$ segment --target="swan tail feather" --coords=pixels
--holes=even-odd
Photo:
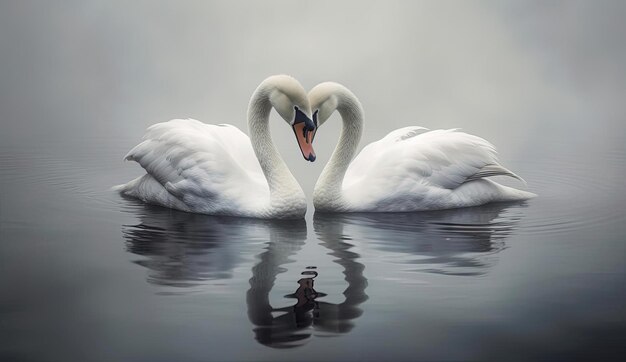
[[[522,178],[516,174],[500,165],[496,164],[490,164],[483,167],[474,174],[466,179],[465,182],[469,182],[488,177],[497,176],[506,176],[514,178],[519,180],[527,186],[527,182]]]
[[[124,191],[126,184],[119,184],[121,185],[116,185],[110,188],[110,190],[115,192],[122,193]]]
[[[112,187],[111,186],[111,190],[125,196],[135,196],[133,193],[146,177],[148,175],[144,175],[144,176],[139,177],[128,182],[124,184],[116,185]]]
[[[185,211],[190,211],[189,207],[181,200],[167,191],[168,190],[149,174],[145,174],[125,184],[115,186],[111,189],[117,192],[124,196],[136,198],[148,203],[159,205]]]
[[[492,183],[497,186],[498,190],[500,190],[499,196],[492,201],[499,202],[508,202],[523,201],[531,199],[537,197],[537,194],[528,191],[520,190],[510,187],[498,184],[494,182]]]

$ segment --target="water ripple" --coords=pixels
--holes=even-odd
[[[622,205],[625,200],[618,181],[622,179],[624,172],[624,153],[613,150],[598,158],[600,162],[578,155],[575,150],[565,156],[544,158],[533,160],[532,167],[527,167],[523,174],[530,186],[530,190],[537,193],[538,197],[530,201],[533,206],[533,212],[529,212],[522,227],[526,233],[546,235],[571,232],[589,228],[599,228],[618,224],[626,215],[621,211]]]
[[[368,244],[379,250],[391,253],[390,262],[417,266],[417,271],[451,275],[480,275],[486,273],[493,263],[489,256],[496,254],[505,248],[504,240],[513,233],[525,204],[493,204],[479,207],[427,212],[398,213],[314,214],[314,225],[320,239],[339,235]]]

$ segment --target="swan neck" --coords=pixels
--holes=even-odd
[[[342,186],[345,174],[356,152],[362,134],[363,122],[363,111],[360,103],[354,95],[340,93],[337,97],[338,102],[337,109],[341,116],[343,125],[337,145],[328,163],[325,167],[316,185],[314,193],[314,202],[317,208],[324,209],[328,208],[337,209],[334,205],[339,205],[344,203],[342,192]]]
[[[279,208],[285,203],[293,203],[294,199],[305,199],[304,194],[298,183],[288,168],[274,144],[270,133],[269,120],[272,105],[268,96],[274,88],[261,86],[256,90],[251,99],[248,111],[248,125],[251,143],[260,165],[268,183],[270,194],[270,206],[273,208]]]

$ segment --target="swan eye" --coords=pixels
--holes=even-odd
[[[317,110],[313,113],[312,118],[312,119],[316,127],[318,127],[318,122],[317,118],[319,110]]]

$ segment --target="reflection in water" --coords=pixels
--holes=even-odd
[[[283,266],[302,248],[307,238],[306,220],[258,220],[245,218],[221,217],[193,214],[147,205],[129,200],[127,204],[140,220],[139,224],[124,226],[123,233],[128,251],[147,258],[135,262],[151,271],[148,282],[160,285],[188,288],[199,285],[205,280],[230,278],[233,268],[240,262],[241,248],[250,243],[267,242],[267,246],[257,258],[259,262],[253,267],[246,298],[249,319],[256,326],[253,330],[257,341],[262,344],[278,348],[295,347],[305,342],[315,331],[319,334],[332,335],[349,332],[353,327],[352,320],[360,316],[363,312],[357,307],[367,299],[365,292],[367,281],[363,274],[364,266],[357,262],[359,255],[348,250],[353,246],[332,233],[324,235],[325,226],[315,225],[323,246],[330,250],[329,254],[337,258],[335,262],[342,266],[348,286],[344,292],[345,300],[340,305],[317,300],[325,295],[314,288],[314,280],[320,271],[314,266],[305,267],[295,292],[284,297],[296,300],[295,304],[280,308],[273,308],[270,303],[270,294],[278,274],[286,270]]]
[[[434,273],[456,275],[483,275],[494,262],[493,256],[505,247],[504,240],[512,234],[520,217],[519,209],[525,204],[498,203],[477,207],[440,211],[405,213],[315,214],[314,219],[316,231],[323,230],[328,240],[332,235],[371,243],[376,248],[389,252],[401,253],[411,257],[410,261],[400,258],[402,262],[420,266],[418,270]]]
[[[325,294],[317,292],[314,288],[314,280],[319,274],[315,271],[308,270],[301,273],[304,275],[314,275],[311,277],[305,277],[298,280],[299,287],[297,289],[294,293],[286,296],[285,297],[298,299],[293,308],[296,326],[300,328],[311,326],[313,323],[313,315],[319,315],[318,310],[319,309],[318,304],[315,300],[316,298],[325,296]],[[316,269],[316,266],[310,266],[306,269]]]
[[[290,261],[289,257],[298,252],[304,243],[306,236],[306,222],[302,220],[295,223],[288,224],[279,229],[274,227],[270,232],[271,237],[265,252],[259,256],[260,262],[252,268],[252,276],[247,294],[248,315],[252,323],[257,327],[253,328],[257,342],[275,348],[290,348],[302,345],[314,334],[334,335],[348,332],[354,327],[352,321],[363,313],[359,305],[368,299],[365,290],[368,281],[363,275],[364,265],[358,262],[359,254],[349,251],[352,245],[331,234],[328,238],[319,234],[322,245],[330,249],[330,255],[337,257],[335,261],[344,268],[345,281],[349,284],[344,292],[345,300],[341,303],[337,304],[316,300],[326,295],[314,289],[314,280],[318,273],[315,266],[309,266],[302,274],[306,276],[297,281],[298,287],[295,292],[285,297],[297,299],[294,305],[278,308],[272,307],[269,301],[269,295],[278,274],[286,270],[280,266]],[[305,232],[301,234],[296,231],[301,226]],[[318,225],[315,223],[315,230],[318,234]]]
[[[240,260],[237,244],[243,241],[262,241],[259,235],[264,235],[261,231],[264,226],[262,221],[242,218],[209,216],[182,212],[136,202],[129,201],[129,205],[140,220],[140,224],[123,226],[123,235],[126,240],[126,248],[130,252],[147,258],[135,262],[151,271],[148,279],[151,283],[165,286],[186,287],[195,286],[206,280],[230,278],[233,269]]]
[[[313,266],[302,266],[302,277],[295,283],[296,291],[284,297],[295,301],[279,309],[270,304],[270,295],[278,275],[286,270],[284,265],[292,262],[291,258],[302,249],[307,239],[306,220],[273,221],[200,215],[180,212],[142,204],[130,204],[140,220],[140,224],[124,227],[123,231],[128,251],[147,258],[136,262],[150,270],[149,282],[161,285],[181,287],[195,286],[206,280],[230,278],[233,268],[243,260],[241,248],[252,243],[266,243],[265,249],[257,257],[258,262],[252,267],[246,299],[248,317],[253,326],[254,337],[261,344],[275,348],[290,348],[304,345],[313,335],[330,336],[351,332],[354,322],[363,312],[359,306],[367,300],[367,280],[364,276],[364,265],[359,262],[360,255],[350,250],[357,244],[370,245],[393,256],[393,262],[418,265],[420,271],[457,275],[479,275],[485,273],[492,264],[494,255],[505,247],[504,240],[512,233],[519,218],[521,205],[496,204],[479,207],[435,212],[368,214],[314,214],[313,228],[321,246],[327,248],[335,263],[341,266],[347,286],[343,293],[344,301],[337,304],[324,301],[323,285],[315,285],[316,277],[325,271]]]

